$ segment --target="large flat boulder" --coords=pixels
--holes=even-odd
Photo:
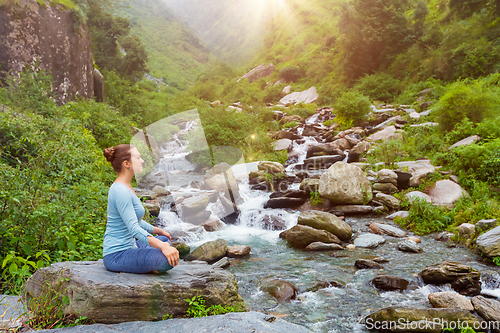
[[[474,308],[470,300],[466,298],[466,297],[455,292],[449,291],[440,292],[432,293],[428,295],[429,302],[436,308],[452,308],[459,309],[467,311],[473,311]]]
[[[289,244],[293,247],[302,249],[306,247],[310,244],[314,242],[333,243],[340,244],[340,240],[333,234],[327,231],[323,230],[319,230],[308,226],[301,225],[297,225],[286,231],[286,239]]]
[[[326,212],[311,210],[309,211],[302,212],[298,218],[298,224],[308,226],[317,229],[321,230],[325,230],[333,234],[343,241],[349,241],[352,235],[352,230],[351,226],[336,216],[332,214]]]
[[[228,249],[226,241],[223,239],[218,239],[214,241],[210,241],[203,244],[198,247],[190,254],[186,258],[187,261],[192,261],[196,260],[205,261],[211,263],[217,261],[226,255]]]
[[[287,95],[280,100],[279,103],[287,106],[290,105],[298,104],[299,103],[303,103],[307,104],[312,103],[317,100],[319,96],[317,92],[315,87],[311,87],[310,89],[300,92],[295,92],[288,95]]]
[[[481,290],[480,272],[469,266],[456,262],[447,261],[436,264],[425,267],[419,274],[426,284],[434,284],[438,285],[440,284],[451,283],[451,287],[456,291],[465,296],[474,296],[479,294]]]
[[[429,196],[434,204],[437,205],[449,206],[455,204],[460,198],[466,194],[465,190],[463,190],[461,186],[454,182],[450,180],[441,180],[436,182],[434,187],[429,190]]]
[[[258,312],[246,312],[244,313],[229,313],[224,315],[212,316],[197,318],[173,319],[155,322],[140,321],[110,325],[101,324],[87,325],[50,330],[38,331],[42,333],[93,333],[97,332],[102,333],[115,333],[119,332],[128,333],[132,332],[137,333],[150,333],[173,332],[191,333],[208,332],[227,332],[250,333],[258,332],[275,333],[307,333],[311,331],[302,326],[290,323],[286,321],[273,316]]]
[[[354,165],[341,162],[337,162],[330,167],[320,177],[319,190],[321,197],[328,199],[334,203],[341,204],[352,204],[357,205],[366,204],[371,201],[373,196],[370,183],[364,172],[358,167]]]
[[[481,253],[488,257],[500,256],[500,227],[497,227],[485,233],[478,237],[476,241],[477,247]]]
[[[108,271],[100,260],[96,262],[89,261],[83,262],[64,262],[52,264],[48,267],[39,269],[28,280],[25,286],[27,293],[36,297],[47,291],[47,284],[57,283],[63,278],[69,278],[69,281],[64,280],[61,285],[62,294],[69,297],[69,304],[64,309],[64,313],[85,316],[98,323],[118,323],[142,320],[146,321],[160,319],[167,314],[178,316],[184,315],[189,307],[185,299],[200,295],[205,299],[207,306],[218,304],[240,307],[244,305],[244,301],[238,293],[238,288],[234,275],[220,268],[200,263],[192,263],[180,262],[178,266],[163,274],[141,274],[119,273]]]

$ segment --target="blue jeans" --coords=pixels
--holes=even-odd
[[[104,265],[108,270],[116,272],[137,273],[149,273],[153,271],[164,272],[173,268],[168,262],[167,258],[163,254],[161,250],[154,248],[139,241],[135,241],[138,248],[134,248],[116,252],[109,254],[103,257],[103,261]],[[167,236],[156,236],[156,238],[164,242],[171,243]]]

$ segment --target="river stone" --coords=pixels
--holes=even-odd
[[[325,169],[330,167],[331,165],[341,161],[345,158],[344,157],[340,155],[328,155],[324,156],[317,156],[308,158],[304,160],[303,165],[304,163],[304,168],[308,170],[313,169]]]
[[[153,216],[158,217],[161,210],[159,206],[160,205],[148,203],[143,203],[144,207],[148,210],[149,214]]]
[[[500,226],[499,226],[483,234],[477,238],[476,243],[477,247],[482,254],[488,257],[500,256]]]
[[[306,202],[307,199],[303,198],[287,197],[275,197],[277,198],[272,198],[268,200],[266,204],[265,203],[264,208],[294,208],[299,206]]]
[[[425,267],[419,274],[426,284],[434,284],[438,285],[440,284],[451,283],[451,287],[456,291],[463,295],[470,296],[474,296],[480,294],[481,288],[480,274],[475,268],[455,262],[446,261],[441,263],[436,264]]]
[[[234,246],[228,246],[227,249],[227,256],[231,258],[237,258],[246,256],[250,254],[251,249],[249,246],[243,245],[236,245]]]
[[[405,239],[406,240],[410,240],[418,244],[419,243],[421,243],[421,241],[418,237],[414,236],[410,236]]]
[[[161,186],[157,185],[155,185],[151,190],[159,196],[167,196],[171,195],[170,191],[169,191],[165,188]]]
[[[426,179],[428,175],[434,172],[435,172],[435,167],[433,166],[429,163],[416,163],[414,164],[409,166],[408,169],[412,176],[409,185],[412,187],[418,187]]]
[[[424,200],[429,203],[432,203],[432,199],[426,194],[419,191],[413,191],[406,194],[405,195],[406,198],[412,205],[415,200]]]
[[[349,151],[348,162],[349,163],[355,162],[359,161],[359,157],[370,149],[370,143],[366,141],[362,141],[358,143]]]
[[[273,143],[274,149],[275,151],[288,150],[291,148],[292,144],[292,140],[288,139],[281,139]]]
[[[271,174],[285,173],[285,168],[281,164],[277,162],[265,161],[260,161],[257,166],[259,171],[260,170]]]
[[[355,267],[359,269],[382,269],[383,267],[378,263],[374,261],[367,259],[359,259],[355,261]]]
[[[373,188],[374,191],[384,192],[382,193],[390,194],[398,192],[398,189],[394,184],[390,183],[375,183],[372,188]]]
[[[21,301],[20,297],[16,296],[0,295],[0,331],[5,331],[12,332],[17,331],[16,328],[22,327],[22,324],[30,319],[26,317],[27,310]]]
[[[402,278],[391,275],[380,275],[371,280],[371,283],[378,289],[386,291],[401,291],[406,290],[409,283],[410,282]]]
[[[468,239],[474,234],[475,230],[475,225],[473,224],[468,223],[464,223],[459,226],[459,233],[460,237],[467,239]]]
[[[466,193],[461,186],[454,182],[449,180],[443,180],[436,182],[434,187],[430,189],[429,194],[432,200],[435,205],[442,205],[447,206],[452,205]]]
[[[214,266],[222,268],[226,268],[230,266],[230,261],[228,257],[224,257],[212,264],[212,266]]]
[[[345,215],[346,215],[368,214],[373,213],[373,207],[371,206],[357,205],[343,205],[341,206],[335,206],[334,209],[337,212],[339,212]]]
[[[191,197],[185,199],[180,203],[176,205],[177,211],[180,212],[181,218],[186,218],[184,217],[192,216],[204,211],[210,201],[209,197],[206,193],[202,193],[202,194]]]
[[[364,321],[367,328],[369,329],[375,325],[383,325],[387,327],[387,332],[416,332],[439,333],[446,327],[456,327],[458,321],[467,323],[469,327],[480,327],[486,324],[483,319],[467,311],[457,309],[441,308],[422,308],[400,307],[390,307],[379,310],[367,316]],[[423,329],[418,328],[419,323]],[[411,329],[412,325],[417,329]]]
[[[366,234],[361,234],[357,237],[355,238],[354,243],[355,247],[369,248],[373,249],[386,242],[385,238],[379,235],[375,235],[370,233],[364,233]]]
[[[216,165],[214,167],[207,171],[203,179],[207,186],[213,190],[225,193],[230,189],[233,193],[236,200],[239,196],[238,192],[239,188],[238,183],[231,167],[228,163],[223,162]]]
[[[388,195],[384,193],[377,193],[375,196],[376,200],[379,201],[387,207],[392,210],[398,210],[400,207],[400,201],[396,198],[390,195]]]
[[[466,297],[455,292],[449,291],[439,292],[429,294],[428,298],[433,307],[438,308],[450,308],[459,309],[467,311],[474,311],[474,308],[470,300],[466,298]]]
[[[179,252],[180,259],[181,258],[185,258],[190,252],[190,247],[186,244],[182,242],[172,242],[172,244],[171,245],[176,248]]]
[[[398,237],[403,238],[401,237],[406,237],[406,232],[396,227],[391,226],[386,224],[372,223],[371,223],[369,227],[374,233],[379,234],[383,234],[394,237]]]
[[[330,243],[334,243],[341,244],[340,240],[333,234],[327,231],[323,230],[319,230],[308,226],[301,225],[297,225],[289,229],[286,233],[286,240],[292,247],[297,248],[304,248],[311,243],[316,242]]]
[[[397,175],[393,170],[387,169],[382,169],[377,173],[377,177],[380,183],[391,183],[395,185],[397,185],[397,180],[398,176]]]
[[[28,280],[25,286],[26,292],[37,297],[46,290],[44,286],[55,283],[63,278],[70,278],[61,286],[63,295],[69,296],[69,305],[64,307],[64,313],[85,316],[98,323],[115,323],[144,320],[155,320],[167,314],[178,316],[184,315],[189,307],[185,299],[201,295],[205,300],[207,306],[219,304],[239,307],[244,305],[244,301],[238,293],[238,287],[234,276],[229,272],[205,264],[180,262],[176,267],[163,274],[141,274],[119,273],[108,271],[100,260],[96,262],[66,262],[56,263],[38,270]]]
[[[290,282],[273,278],[266,278],[261,281],[261,290],[268,293],[274,297],[281,303],[288,302],[296,298],[298,292],[296,287]]]
[[[287,227],[286,223],[284,219],[278,216],[270,215],[264,215],[261,221],[261,225],[263,229],[275,231],[278,230],[285,230]]]
[[[224,229],[225,225],[219,218],[213,217],[200,225],[208,232],[213,232],[218,231]]]
[[[197,260],[209,262],[214,262],[220,259],[226,255],[227,249],[227,242],[223,239],[217,239],[217,240],[204,243],[194,250],[185,260],[190,261]]]
[[[227,332],[250,333],[260,332],[273,333],[310,333],[311,331],[302,326],[290,323],[284,320],[258,312],[235,312],[222,315],[194,318],[172,319],[154,322],[134,322],[109,325],[101,324],[87,325],[83,325],[52,330],[37,331],[43,333],[93,333],[97,332],[102,333],[130,333],[128,332],[143,333],[177,332],[188,333],[197,333],[201,332],[200,327],[205,332]]]
[[[370,182],[362,170],[356,166],[342,162],[339,162],[332,165],[320,178],[319,192],[321,196],[337,204],[365,204],[371,201],[372,197]]]
[[[326,143],[328,144],[321,144],[310,147],[307,151],[306,155],[306,159],[309,158],[316,156],[337,155],[343,155],[342,151],[338,149],[336,149],[332,144]]]
[[[405,218],[409,217],[410,213],[407,211],[399,211],[397,212],[387,216],[386,218],[388,219],[392,219],[392,220],[396,217]]]
[[[330,244],[319,242],[313,242],[308,245],[305,249],[307,251],[332,251],[343,250],[343,248],[341,245],[333,243],[328,243]]]
[[[415,241],[408,239],[398,243],[398,250],[405,252],[409,252],[418,253],[422,252],[422,250],[417,244]]]
[[[309,178],[305,178],[301,183],[299,188],[309,193],[311,192],[318,191],[319,189],[319,179]]]
[[[298,218],[298,225],[303,225],[311,227],[320,230],[324,230],[329,232],[333,234],[343,241],[349,241],[352,235],[352,230],[351,226],[336,216],[327,212],[317,211],[309,210],[311,211],[302,212]]]
[[[480,231],[485,231],[497,226],[497,220],[495,219],[489,219],[487,220],[482,220],[478,221],[475,225],[476,229]]]
[[[468,137],[457,142],[448,148],[450,150],[459,146],[468,146],[475,143],[480,140],[480,137],[478,135],[475,135]]]
[[[496,323],[500,322],[500,302],[492,299],[486,298],[482,296],[474,296],[471,300],[473,306],[476,311],[485,319],[489,321],[496,322]],[[500,327],[497,326],[496,332],[500,332]]]

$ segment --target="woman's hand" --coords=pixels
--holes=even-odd
[[[178,250],[167,243],[164,243],[164,244],[161,249],[161,250],[163,254],[167,259],[169,263],[172,267],[174,267],[178,264],[179,260],[179,254]]]
[[[154,234],[166,236],[171,242],[172,240],[172,238],[170,234],[162,229],[155,227],[154,226],[152,234],[153,233]]]

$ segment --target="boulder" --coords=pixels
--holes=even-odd
[[[272,75],[275,69],[274,65],[272,63],[268,64],[264,63],[254,68],[247,73],[239,79],[238,78],[238,82],[243,79],[248,79],[249,82],[252,83],[258,80],[258,79],[266,77]]]
[[[228,257],[224,257],[212,264],[212,266],[223,268],[226,268],[230,266],[231,265],[230,261]]]
[[[383,269],[383,267],[378,263],[374,261],[366,259],[359,259],[355,261],[355,267],[359,269]]]
[[[284,173],[285,173],[285,168],[280,163],[276,162],[264,161],[260,161],[257,166],[259,171],[260,170],[261,170],[267,173],[273,174]]]
[[[311,87],[310,89],[300,92],[295,92],[287,95],[280,100],[279,103],[285,105],[285,106],[298,104],[299,103],[303,103],[307,104],[312,103],[318,99],[319,95],[318,95],[315,87]]]
[[[134,274],[110,272],[104,266],[101,260],[95,262],[64,262],[53,264],[48,267],[42,268],[29,278],[25,286],[27,294],[37,297],[46,292],[47,286],[61,283],[62,296],[68,296],[70,303],[63,308],[64,313],[87,317],[91,320],[100,323],[118,323],[132,321],[161,319],[166,314],[181,316],[185,314],[188,308],[188,304],[185,299],[201,295],[205,300],[207,306],[219,304],[237,307],[244,307],[244,301],[239,295],[236,280],[232,274],[219,268],[204,264],[180,262],[178,266],[164,274]]]
[[[381,236],[368,233],[364,233],[366,234],[361,234],[354,239],[354,244],[356,247],[369,248],[373,249],[386,242],[385,238]]]
[[[479,317],[467,311],[457,309],[441,308],[422,308],[400,307],[390,307],[379,310],[367,316],[364,321],[367,329],[373,329],[376,327],[387,327],[387,332],[416,332],[441,333],[445,327],[457,327],[458,320],[463,324],[466,328],[465,323],[470,327],[484,327],[487,323]]]
[[[390,195],[388,195],[384,193],[377,193],[375,196],[376,200],[380,202],[390,209],[393,210],[398,210],[400,207],[400,201],[396,198]]]
[[[180,203],[176,205],[176,209],[182,219],[186,219],[188,216],[192,216],[200,213],[204,211],[210,201],[209,197],[206,193],[202,193],[202,194],[190,197],[185,199]],[[202,223],[207,220],[205,219],[199,223]]]
[[[144,206],[148,211],[150,215],[157,217],[159,216],[161,210],[159,206],[156,204],[147,203],[143,203]]]
[[[386,235],[394,237],[398,237],[403,238],[401,237],[406,237],[406,231],[404,231],[396,227],[385,224],[373,223],[371,223],[369,227],[375,234],[379,234]]]
[[[422,242],[421,241],[418,237],[414,236],[410,236],[405,239],[406,240],[410,240],[418,244]]]
[[[480,140],[480,137],[478,135],[475,135],[468,137],[457,142],[448,148],[451,150],[459,146],[467,146],[475,143]]]
[[[275,197],[277,198],[272,198],[268,200],[266,204],[265,203],[264,208],[295,208],[301,205],[306,202],[307,199],[303,198],[287,197]]]
[[[289,139],[284,138],[286,139],[281,139],[275,142],[273,142],[274,150],[276,151],[287,150],[291,149],[293,141]]]
[[[453,289],[463,295],[470,296],[474,296],[480,294],[481,288],[480,273],[476,270],[469,266],[454,262],[447,261],[436,264],[425,267],[419,274],[426,284],[437,284],[435,285],[450,283]]]
[[[380,275],[371,280],[371,283],[378,289],[386,291],[403,291],[408,287],[409,281],[402,278],[391,275]]]
[[[228,246],[227,249],[227,256],[231,258],[238,258],[246,256],[250,254],[251,250],[252,249],[248,246],[244,245],[237,245],[233,246]]]
[[[209,263],[217,261],[226,255],[227,249],[227,244],[225,240],[221,239],[216,239],[218,240],[206,242],[194,250],[185,260],[190,261],[196,260],[209,262]]]
[[[223,162],[216,165],[214,167],[207,171],[203,179],[207,186],[213,190],[225,193],[229,190],[231,190],[235,199],[239,198],[239,188],[238,183],[234,175],[233,171],[228,163]]]
[[[462,238],[469,239],[474,234],[475,230],[475,225],[468,223],[464,223],[459,226],[459,236]]]
[[[343,160],[345,158],[341,155],[326,155],[324,156],[317,156],[308,158],[304,160],[303,165],[304,163],[304,168],[308,170],[315,169],[324,169],[328,168],[332,165]]]
[[[310,210],[312,211],[308,211],[302,212],[298,218],[298,225],[303,225],[311,227],[320,230],[324,230],[330,232],[343,241],[349,241],[352,235],[352,230],[351,226],[336,216],[332,214],[326,212]]]
[[[307,251],[332,251],[343,250],[343,248],[341,245],[333,243],[332,243],[313,242],[308,245],[305,249]]]
[[[428,298],[433,307],[438,308],[451,308],[458,309],[466,311],[474,311],[474,308],[470,300],[466,298],[466,297],[455,292],[449,291],[439,292],[429,294]]]
[[[401,133],[397,132],[396,127],[394,126],[388,126],[388,127],[380,131],[373,134],[366,138],[366,141],[373,141],[371,142],[380,141],[396,140],[400,140],[403,138],[402,137]]]
[[[418,191],[412,191],[406,194],[405,195],[405,196],[410,203],[411,204],[416,200],[423,200],[429,203],[432,203],[432,199],[426,194],[422,192]]]
[[[295,133],[294,133],[287,131],[283,131],[279,132],[279,138],[282,139],[298,140],[302,138],[301,136]],[[303,121],[302,117],[301,120]]]
[[[390,183],[375,183],[372,188],[375,192],[376,191],[382,192],[386,194],[390,194],[398,192],[398,189],[394,184]]]
[[[412,176],[409,185],[412,187],[418,187],[426,179],[428,175],[434,172],[435,172],[435,167],[433,166],[429,163],[416,163],[414,164],[409,166],[408,169]]]
[[[177,242],[173,241],[175,242],[171,242],[171,245],[176,248],[179,252],[180,259],[181,258],[185,258],[190,252],[190,247],[186,244],[182,242]]]
[[[263,229],[275,231],[278,230],[284,230],[287,228],[286,221],[282,218],[278,216],[270,215],[264,215],[262,219],[260,223],[260,224]]]
[[[365,153],[370,149],[370,143],[366,141],[362,141],[358,143],[349,151],[348,158],[348,163],[350,163],[359,161],[360,156]]]
[[[476,243],[478,249],[484,256],[491,257],[500,256],[500,226],[499,226],[481,235],[477,238]]]
[[[172,241],[186,241],[193,238],[193,237],[200,238],[201,238],[204,232],[204,228],[201,226],[193,225],[183,230],[181,229],[170,229],[170,227],[168,231],[172,237]]]
[[[299,188],[309,193],[311,192],[318,191],[319,189],[319,179],[309,178],[305,178],[301,183]]]
[[[336,149],[332,144],[321,144],[315,145],[311,147],[307,150],[306,157],[307,158],[318,156],[335,155],[343,155],[342,151],[340,149]]]
[[[491,229],[497,226],[497,220],[495,219],[488,219],[486,220],[482,220],[478,221],[475,225],[475,228],[480,231],[486,231]]]
[[[418,246],[416,242],[410,239],[406,239],[403,241],[398,243],[398,250],[405,252],[419,253],[422,252],[422,249]]]
[[[334,211],[340,213],[344,215],[352,215],[365,214],[369,214],[373,213],[373,207],[371,206],[357,205],[343,205],[341,206],[336,206],[334,207]]]
[[[342,162],[339,162],[332,165],[320,178],[319,192],[322,197],[328,199],[333,202],[339,204],[365,204],[371,201],[372,197],[370,182],[362,170],[356,166]]]
[[[213,232],[224,229],[225,225],[224,221],[223,223],[219,218],[210,218],[210,219],[200,225],[208,232]]]
[[[28,312],[20,297],[16,296],[0,295],[0,332],[18,332],[20,327],[24,325],[22,324],[30,319],[25,316]]]
[[[409,126],[413,128],[422,127],[432,127],[439,126],[439,123],[433,122],[428,122],[424,123],[411,125]]]
[[[419,120],[421,116],[418,112],[413,112],[409,114],[409,117],[412,119]]]
[[[446,206],[453,205],[459,199],[467,193],[461,188],[461,186],[454,182],[449,180],[441,180],[436,182],[435,186],[429,191],[429,195],[435,205],[442,205]]]
[[[471,301],[475,311],[482,317],[488,321],[493,322],[497,324],[496,329],[493,330],[496,332],[500,332],[500,327],[497,325],[500,321],[500,303],[499,301],[483,297],[484,296],[476,296],[471,299]]]
[[[162,186],[156,185],[152,188],[152,192],[156,193],[159,196],[167,196],[171,195],[170,191],[169,191],[165,188]]]
[[[393,170],[387,169],[381,169],[377,174],[378,181],[381,183],[391,183],[395,185],[397,185],[397,180],[398,176]]]
[[[409,217],[410,213],[407,211],[399,211],[387,216],[386,218],[388,219],[392,219],[392,220],[396,217],[405,218]]]
[[[320,230],[310,227],[302,225],[297,225],[289,229],[286,233],[286,240],[292,247],[297,248],[304,248],[311,243],[316,242],[331,243],[335,243],[340,244],[340,240],[333,234],[329,232],[324,230]]]
[[[295,299],[298,293],[297,288],[291,283],[287,281],[282,280],[273,278],[266,278],[261,281],[261,290],[268,293],[274,297],[281,303],[289,302],[291,300]]]

